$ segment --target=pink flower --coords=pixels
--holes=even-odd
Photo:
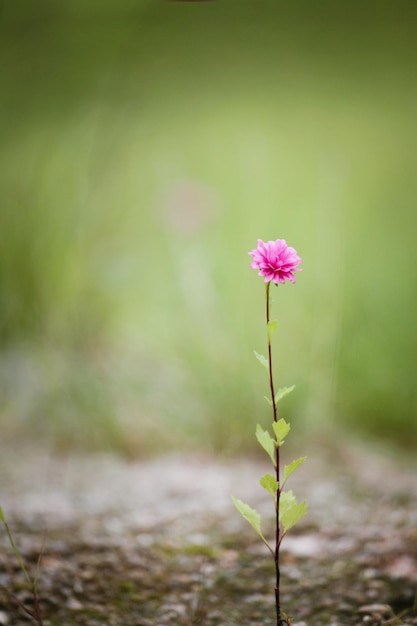
[[[296,266],[302,262],[295,249],[287,245],[285,240],[281,239],[265,242],[258,238],[258,244],[257,248],[248,253],[253,257],[250,267],[253,269],[259,269],[259,276],[265,276],[264,283],[272,281],[276,284],[280,283],[284,284],[286,280],[294,283],[295,279],[294,272],[302,270]]]

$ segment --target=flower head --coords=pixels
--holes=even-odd
[[[296,266],[302,262],[295,249],[287,245],[285,240],[281,239],[265,242],[258,238],[258,246],[248,254],[253,257],[250,267],[253,269],[259,269],[259,276],[265,276],[264,283],[272,281],[276,284],[280,283],[284,284],[286,280],[294,283],[295,279],[294,272],[302,270]]]

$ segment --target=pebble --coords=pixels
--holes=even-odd
[[[0,625],[5,626],[7,626],[9,623],[9,617],[7,613],[3,611],[0,611]]]

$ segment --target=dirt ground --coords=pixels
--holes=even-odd
[[[0,450],[0,502],[30,572],[34,571],[45,527],[48,534],[38,584],[44,626],[166,626],[274,626],[274,568],[271,556],[247,523],[236,513],[229,495],[241,498],[262,513],[265,535],[273,537],[272,501],[258,483],[260,476],[270,469],[267,460],[224,461],[208,456],[173,455],[130,463],[111,456],[59,456],[46,451]],[[308,460],[289,481],[298,498],[308,500],[309,513],[285,538],[282,545],[282,607],[292,618],[292,626],[344,626],[394,624],[417,625],[417,613],[413,608],[417,587],[417,465],[410,460],[389,458],[358,447],[333,442],[330,447],[323,443],[307,450]],[[0,626],[21,626],[32,622],[19,607],[16,599],[31,609],[31,597],[2,527],[0,531]]]

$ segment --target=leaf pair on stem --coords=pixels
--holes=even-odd
[[[281,486],[273,474],[267,473],[260,478],[260,485],[272,496],[276,510],[279,498],[279,522],[282,527],[279,540],[279,545],[285,535],[307,512],[307,505],[305,501],[298,503],[292,490],[283,491],[286,481],[301,464],[305,461],[306,457],[301,457],[284,466],[283,480]],[[282,418],[272,425],[275,436],[274,440],[269,433],[258,424],[256,430],[256,437],[259,443],[269,456],[276,469],[276,448],[282,445],[290,429],[290,425]],[[261,518],[257,511],[237,498],[232,497],[232,501],[239,512],[248,522],[252,526],[271,553],[275,555],[274,550],[264,536],[261,529]]]

